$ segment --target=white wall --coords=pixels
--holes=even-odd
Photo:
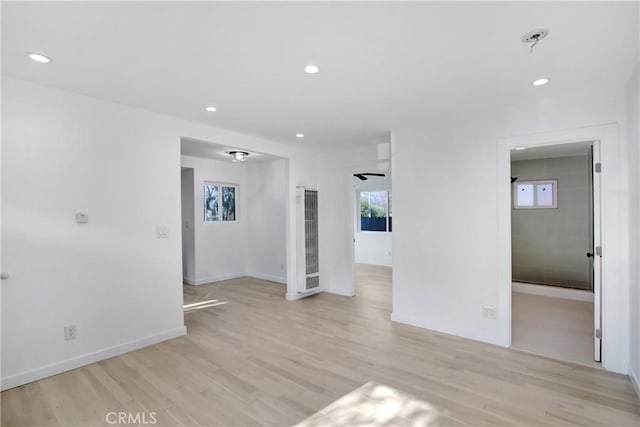
[[[246,241],[247,182],[245,164],[210,159],[185,156],[181,156],[181,166],[194,169],[194,194],[195,266],[195,281],[186,283],[197,285],[239,277],[245,275],[246,269],[245,265],[247,252]],[[238,185],[236,197],[236,222],[217,221],[213,222],[205,222],[203,217],[204,195],[203,186],[205,182],[212,182],[222,184],[234,184]]]
[[[356,199],[355,205],[353,205],[355,221],[354,230],[355,228],[354,241],[355,246],[354,250],[355,262],[358,263],[387,266],[391,267],[392,263],[392,233],[386,232],[376,232],[358,231],[360,218],[360,212],[359,201]],[[353,187],[355,192],[371,190],[391,190],[391,175],[389,171],[379,171],[375,168],[370,168],[369,172],[386,173],[386,177],[369,176],[367,180],[363,181],[353,176]]]
[[[11,279],[2,282],[2,387],[6,388],[139,346],[184,334],[181,282],[179,146],[160,117],[3,77],[2,241],[3,267],[11,273]],[[63,327],[77,324],[77,340],[64,341]],[[169,239],[156,239],[156,226],[168,226]],[[88,224],[76,224],[74,214],[81,211],[89,214]]]
[[[285,192],[287,175],[286,160],[282,159],[269,160],[271,161],[247,162],[247,210],[245,215],[247,227],[247,252],[246,269],[247,275],[286,284],[286,197]]]
[[[321,287],[332,293],[350,296],[354,295],[353,269],[354,257],[353,238],[354,232],[353,209],[355,202],[354,192],[352,186],[353,172],[366,169],[370,170],[370,165],[377,165],[377,145],[347,149],[340,151],[326,152],[319,155],[316,160],[316,165],[320,165],[324,173],[319,194],[319,233],[321,237],[320,252],[320,269]],[[322,236],[329,237],[333,239],[323,244]]]
[[[394,131],[392,146],[393,155],[394,223],[393,319],[444,332],[504,346],[509,345],[510,313],[502,308],[509,297],[499,285],[500,262],[498,248],[498,194],[500,188],[508,190],[509,183],[498,183],[497,138],[513,135],[525,135],[560,129],[571,129],[603,123],[620,123],[625,130],[624,93],[610,89],[589,91],[580,97],[566,98],[558,96],[551,101],[540,95],[520,105],[512,105],[505,109],[487,107],[473,116],[440,118],[416,127],[400,128]],[[627,301],[628,253],[617,251],[626,245],[626,216],[613,219],[623,233],[609,247],[618,268],[609,272],[617,301]],[[628,357],[628,342],[617,337],[628,333],[628,307],[618,307],[607,326],[616,333],[609,337],[609,343],[615,342],[615,370],[625,370]],[[619,186],[619,192],[614,195],[622,205],[626,193],[626,164],[603,160],[605,167],[615,169],[612,175],[625,178],[613,184]],[[482,314],[484,305],[498,307],[497,319],[485,319]],[[619,159],[625,159],[624,144],[620,144]],[[421,182],[420,193],[416,194],[414,182]],[[619,140],[624,142],[624,133]]]
[[[184,333],[182,306],[180,166],[180,138],[231,144],[246,150],[263,152],[288,159],[287,256],[288,297],[296,298],[293,280],[295,276],[295,186],[302,185],[317,187],[321,192],[320,261],[325,272],[322,289],[341,293],[352,284],[348,203],[350,190],[342,155],[319,154],[303,146],[297,147],[132,108],[3,76],[2,109],[2,243],[3,269],[13,276],[2,284],[2,388],[8,388]],[[375,156],[375,146],[365,149],[354,149],[345,154],[360,159]],[[78,339],[64,342],[63,326],[77,324]],[[74,224],[74,213],[81,210],[89,213],[89,225]],[[155,237],[156,225],[168,226],[169,238],[160,240]]]
[[[181,209],[182,231],[182,264],[183,280],[188,283],[195,283],[196,274],[195,273],[195,259],[194,204],[194,170],[191,168],[183,168],[181,171]]]
[[[629,371],[635,383],[636,391],[640,394],[638,387],[640,383],[640,171],[640,109],[639,105],[640,91],[640,73],[637,66],[627,86],[627,134],[629,167],[630,213],[629,241],[630,245],[630,290],[629,307],[631,316],[630,327],[630,360]]]

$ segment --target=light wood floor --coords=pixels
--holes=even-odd
[[[589,302],[520,293],[514,291],[512,299],[512,348],[595,367],[600,367],[599,363],[594,362],[593,319],[594,312],[593,302]]]
[[[358,266],[356,298],[325,294],[287,303],[283,285],[252,279],[238,279],[205,286],[185,288],[185,304],[214,300],[227,303],[194,310],[184,315],[189,335],[52,377],[2,393],[2,425],[103,425],[108,411],[155,412],[159,425],[179,425],[285,426],[356,425],[512,425],[535,426],[582,425],[640,425],[640,406],[627,377],[583,366],[566,363],[390,322],[390,269]],[[331,418],[338,408],[366,407],[377,422],[364,421],[359,410],[344,418]],[[406,407],[405,419],[389,418],[389,413]]]

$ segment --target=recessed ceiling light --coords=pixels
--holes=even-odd
[[[33,53],[29,53],[28,57],[34,61],[42,63],[50,63],[51,61],[52,60],[48,57],[41,54]]]
[[[531,84],[534,86],[541,86],[546,84],[550,81],[549,80],[548,78],[539,78],[541,79],[534,80]]]
[[[319,69],[317,66],[313,65],[307,65],[305,68],[305,72],[309,74],[313,74],[318,73]]]
[[[298,138],[304,138],[304,134],[300,133],[297,133],[295,136]]]
[[[217,108],[213,106],[206,106],[205,109],[207,112],[216,112],[217,110]]]

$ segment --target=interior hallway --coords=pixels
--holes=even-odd
[[[541,357],[391,322],[389,318],[391,307],[390,268],[357,266],[356,298],[324,293],[293,302],[285,301],[285,286],[271,282],[245,278],[185,289],[185,304],[204,303],[185,314],[188,335],[3,392],[2,397],[2,425],[103,425],[109,411],[155,412],[159,425],[316,425],[326,423],[334,425],[517,425],[538,426],[566,424],[636,426],[640,423],[640,404],[627,377],[596,369]]]

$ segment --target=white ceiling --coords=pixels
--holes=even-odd
[[[534,147],[527,148],[523,150],[511,150],[511,160],[513,161],[539,159],[576,156],[584,156],[588,155],[593,144],[592,140],[587,142],[572,143]]]
[[[2,73],[137,107],[237,130],[292,144],[332,147],[378,143],[388,139],[388,130],[422,122],[426,116],[447,116],[480,109],[505,108],[514,103],[539,102],[597,87],[623,85],[638,60],[638,3],[586,2],[447,2],[355,2],[343,3],[313,2],[243,3],[221,2],[2,2]],[[535,28],[550,28],[550,34],[530,55],[520,36]],[[26,57],[30,50],[52,56],[51,64],[37,64]],[[534,89],[528,83],[541,76],[551,77],[550,85]],[[313,63],[321,68],[316,76],[303,73],[304,66]],[[202,110],[209,103],[219,109],[213,114]],[[296,132],[304,132],[305,140],[295,139]]]
[[[245,151],[247,150],[235,147],[200,141],[188,138],[181,138],[181,155],[227,161],[231,162],[230,156],[228,153],[231,151]],[[253,152],[249,152],[246,162],[266,161],[278,159],[278,157],[267,154]]]

